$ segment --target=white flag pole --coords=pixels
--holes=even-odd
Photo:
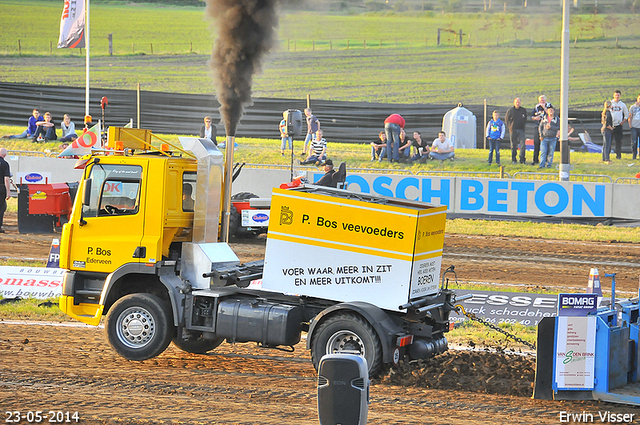
[[[89,115],[89,102],[90,94],[89,83],[90,51],[90,27],[89,16],[90,18],[89,6],[90,0],[86,0],[85,17],[85,38],[86,60],[86,82],[85,105],[85,115]]]

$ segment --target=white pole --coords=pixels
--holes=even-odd
[[[560,146],[561,160],[559,170],[559,180],[564,181],[568,181],[570,172],[570,154],[568,140],[568,114],[569,110],[568,106],[569,88],[569,45],[570,41],[569,20],[569,8],[566,0],[563,0],[563,14],[562,21],[563,25],[561,47],[561,93],[560,100],[561,106],[560,110],[561,114],[560,127]]]
[[[86,12],[85,21],[85,39],[86,61],[86,76],[85,111],[85,115],[89,115],[89,107],[90,91],[89,86],[90,52],[90,24],[89,19],[90,15],[89,6],[90,0],[86,0],[86,7],[85,14]]]

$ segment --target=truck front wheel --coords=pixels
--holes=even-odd
[[[105,329],[109,343],[116,352],[128,360],[141,361],[157,356],[165,350],[171,341],[174,332],[174,328],[171,321],[169,309],[159,297],[149,294],[130,294],[118,300],[110,309],[106,321]]]
[[[374,376],[380,369],[382,365],[382,349],[380,339],[371,325],[359,315],[346,313],[341,313],[329,317],[319,324],[312,337],[311,347],[312,361],[317,371],[322,356],[329,354],[355,354],[363,356],[367,361],[370,376]]]

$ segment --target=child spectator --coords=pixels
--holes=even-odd
[[[499,117],[499,112],[495,109],[492,113],[492,118],[487,125],[486,130],[486,137],[489,143],[489,149],[488,164],[492,165],[493,155],[495,150],[496,164],[500,166],[500,144],[504,137],[505,131],[505,125]]]

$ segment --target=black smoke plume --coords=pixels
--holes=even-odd
[[[260,69],[263,57],[273,45],[275,32],[278,22],[276,7],[277,0],[207,0],[207,14],[213,18],[217,32],[217,37],[212,55],[211,66],[214,71],[218,102],[221,104],[220,110],[228,136],[234,136],[236,128],[243,113],[243,107],[252,104],[251,99],[253,76]]]

